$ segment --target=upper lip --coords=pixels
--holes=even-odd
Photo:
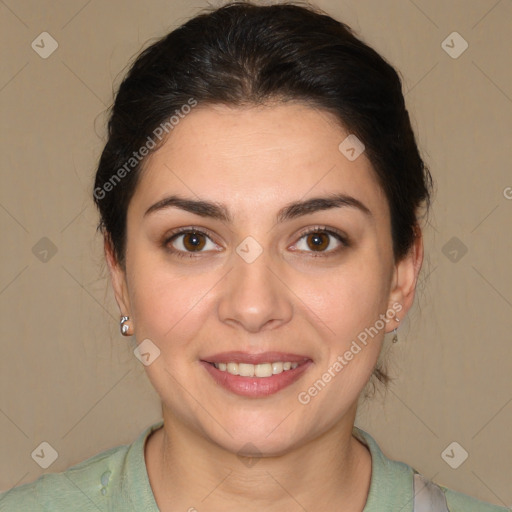
[[[224,352],[201,358],[201,360],[211,363],[230,363],[228,362],[243,363],[256,364],[278,362],[294,362],[301,363],[312,359],[306,356],[297,354],[271,351],[273,352],[250,353],[239,351],[231,351],[229,352]]]

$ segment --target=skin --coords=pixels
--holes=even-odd
[[[308,389],[349,347],[353,339],[394,305],[401,304],[400,320],[412,305],[423,254],[421,231],[405,259],[394,261],[388,202],[364,153],[351,162],[337,148],[348,134],[331,114],[297,102],[254,107],[198,106],[179,123],[161,148],[149,157],[127,213],[126,272],[117,264],[107,238],[105,252],[120,313],[130,317],[130,325],[139,343],[148,338],[160,349],[160,356],[144,369],[162,401],[164,426],[151,435],[145,446],[146,467],[159,510],[239,511],[334,510],[342,503],[346,512],[363,510],[371,479],[371,457],[367,448],[352,436],[358,400],[376,364],[385,334],[399,325],[393,318],[306,406],[298,402],[297,394]],[[266,398],[240,397],[218,386],[198,361],[204,356],[231,350],[262,352],[273,350],[308,355],[314,364],[292,385]],[[277,210],[291,202],[337,192],[347,194],[363,202],[371,210],[371,217],[352,207],[328,209],[276,224]],[[232,225],[173,207],[143,216],[152,204],[171,194],[223,202],[234,217]],[[348,247],[326,233],[320,252],[303,230],[321,225],[343,231],[352,240]],[[180,235],[164,248],[162,242],[172,229],[193,226],[209,230],[212,236],[200,238],[202,253],[195,252],[189,235]],[[249,265],[234,250],[249,235],[264,249],[261,255]],[[263,454],[256,464],[248,465],[236,454],[248,456]],[[178,258],[168,248],[192,252],[195,258]]]

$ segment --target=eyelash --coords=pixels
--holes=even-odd
[[[300,232],[298,240],[300,240],[308,235],[318,233],[325,233],[332,236],[338,240],[343,245],[337,249],[326,251],[304,251],[311,254],[311,257],[327,257],[338,254],[342,249],[350,246],[350,240],[345,234],[335,229],[320,225],[312,227]],[[194,258],[199,257],[202,251],[195,252],[188,252],[179,250],[172,248],[169,244],[180,235],[187,234],[197,234],[206,236],[213,241],[211,233],[206,229],[193,226],[185,228],[181,228],[172,232],[166,237],[162,243],[163,248],[179,258]]]

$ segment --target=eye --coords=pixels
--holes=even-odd
[[[200,253],[209,250],[215,250],[216,244],[213,243],[208,233],[196,228],[191,227],[179,230],[172,233],[171,236],[167,237],[163,243],[164,247],[168,249],[172,253],[179,257],[194,257],[194,253]],[[210,242],[210,246],[208,246],[208,241]],[[206,247],[205,251],[202,250]]]
[[[339,231],[322,226],[317,226],[301,233],[299,243],[298,243],[292,247],[296,248],[301,251],[317,253],[337,253],[344,247],[349,246],[348,237]],[[337,242],[338,248],[333,250],[332,246]],[[332,243],[333,238],[336,240]]]
[[[166,237],[162,244],[165,249],[178,257],[184,257],[193,258],[198,256],[202,253],[211,250],[218,252],[217,245],[213,243],[211,235],[201,229],[193,227],[178,229]],[[316,226],[301,233],[299,242],[291,247],[302,252],[319,253],[319,257],[326,253],[331,256],[331,253],[337,253],[345,247],[350,246],[348,237],[341,232],[324,226]],[[333,249],[332,247],[337,242],[338,248]],[[333,239],[336,239],[333,245]]]

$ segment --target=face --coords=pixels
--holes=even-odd
[[[161,397],[165,418],[236,454],[249,441],[264,453],[282,453],[313,440],[350,417],[377,360],[385,333],[397,327],[394,314],[402,319],[411,304],[422,254],[420,245],[398,264],[393,258],[389,207],[365,153],[350,161],[338,147],[348,135],[330,114],[298,103],[240,109],[223,106],[199,106],[178,123],[163,146],[148,159],[127,213],[126,273],[122,272],[107,250],[116,298],[122,313],[130,316],[138,343],[147,340],[161,352],[146,368],[149,379]],[[190,202],[164,201],[171,196]]]

